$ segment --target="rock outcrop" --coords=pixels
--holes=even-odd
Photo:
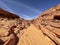
[[[17,44],[19,37],[17,36],[20,32],[20,30],[22,30],[30,26],[30,24],[27,20],[23,20],[25,19],[19,17],[19,16],[16,15],[3,10],[4,9],[0,9],[0,45],[17,45]]]
[[[56,6],[47,10],[43,13],[36,19],[33,21],[33,22],[37,28],[41,30],[46,36],[47,34],[47,38],[48,36],[52,41],[58,45],[60,45],[60,4]]]
[[[22,18],[20,18],[20,17],[16,15],[6,11],[2,9],[0,9],[0,45],[60,45],[60,4],[56,6],[47,10],[43,13],[37,18],[32,20],[26,20]]]

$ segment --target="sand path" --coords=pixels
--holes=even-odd
[[[18,45],[55,45],[55,43],[48,38],[48,37],[43,34],[41,30],[39,30],[33,25],[30,26],[30,27],[21,31],[20,37]]]

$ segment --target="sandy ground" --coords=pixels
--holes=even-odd
[[[20,36],[19,42],[18,45],[55,45],[55,43],[51,41],[48,37],[43,34],[41,30],[39,30],[33,25],[30,26],[30,27],[21,31]]]

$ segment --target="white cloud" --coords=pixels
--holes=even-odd
[[[20,2],[18,2],[11,0],[8,1],[9,0],[1,0],[0,3],[0,7],[1,7],[13,13],[18,14],[23,18],[28,19],[26,20],[32,19],[32,17],[29,17],[28,15],[21,13],[17,13],[19,12],[12,9],[11,8],[9,5],[6,5],[9,3],[12,4],[10,3],[18,5],[20,7],[26,8],[34,12],[40,14],[38,13],[42,13],[40,11],[27,5]],[[33,18],[36,17],[37,16],[33,16]],[[5,2],[9,2],[7,3]]]
[[[23,16],[19,16],[27,20],[33,19],[31,17],[25,14],[19,13]]]
[[[18,2],[13,0],[7,1],[9,0],[3,0],[6,2],[14,4],[20,7],[26,8],[36,13],[40,13],[42,11],[39,11],[39,10],[29,6],[21,2]]]
[[[7,11],[9,10],[9,12],[15,13],[14,10],[11,9],[5,2],[1,1],[0,2],[0,8],[2,8]]]

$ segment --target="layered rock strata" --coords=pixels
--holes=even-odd
[[[18,41],[19,41],[19,37],[17,36],[20,32],[20,30],[22,30],[30,26],[30,24],[27,20],[23,20],[25,19],[19,17],[19,16],[16,15],[3,10],[4,9],[0,9],[0,45],[17,45]]]
[[[36,19],[33,21],[33,22],[38,29],[41,29],[42,32],[49,37],[52,41],[58,45],[60,45],[60,4],[56,6],[47,10],[43,13]]]

